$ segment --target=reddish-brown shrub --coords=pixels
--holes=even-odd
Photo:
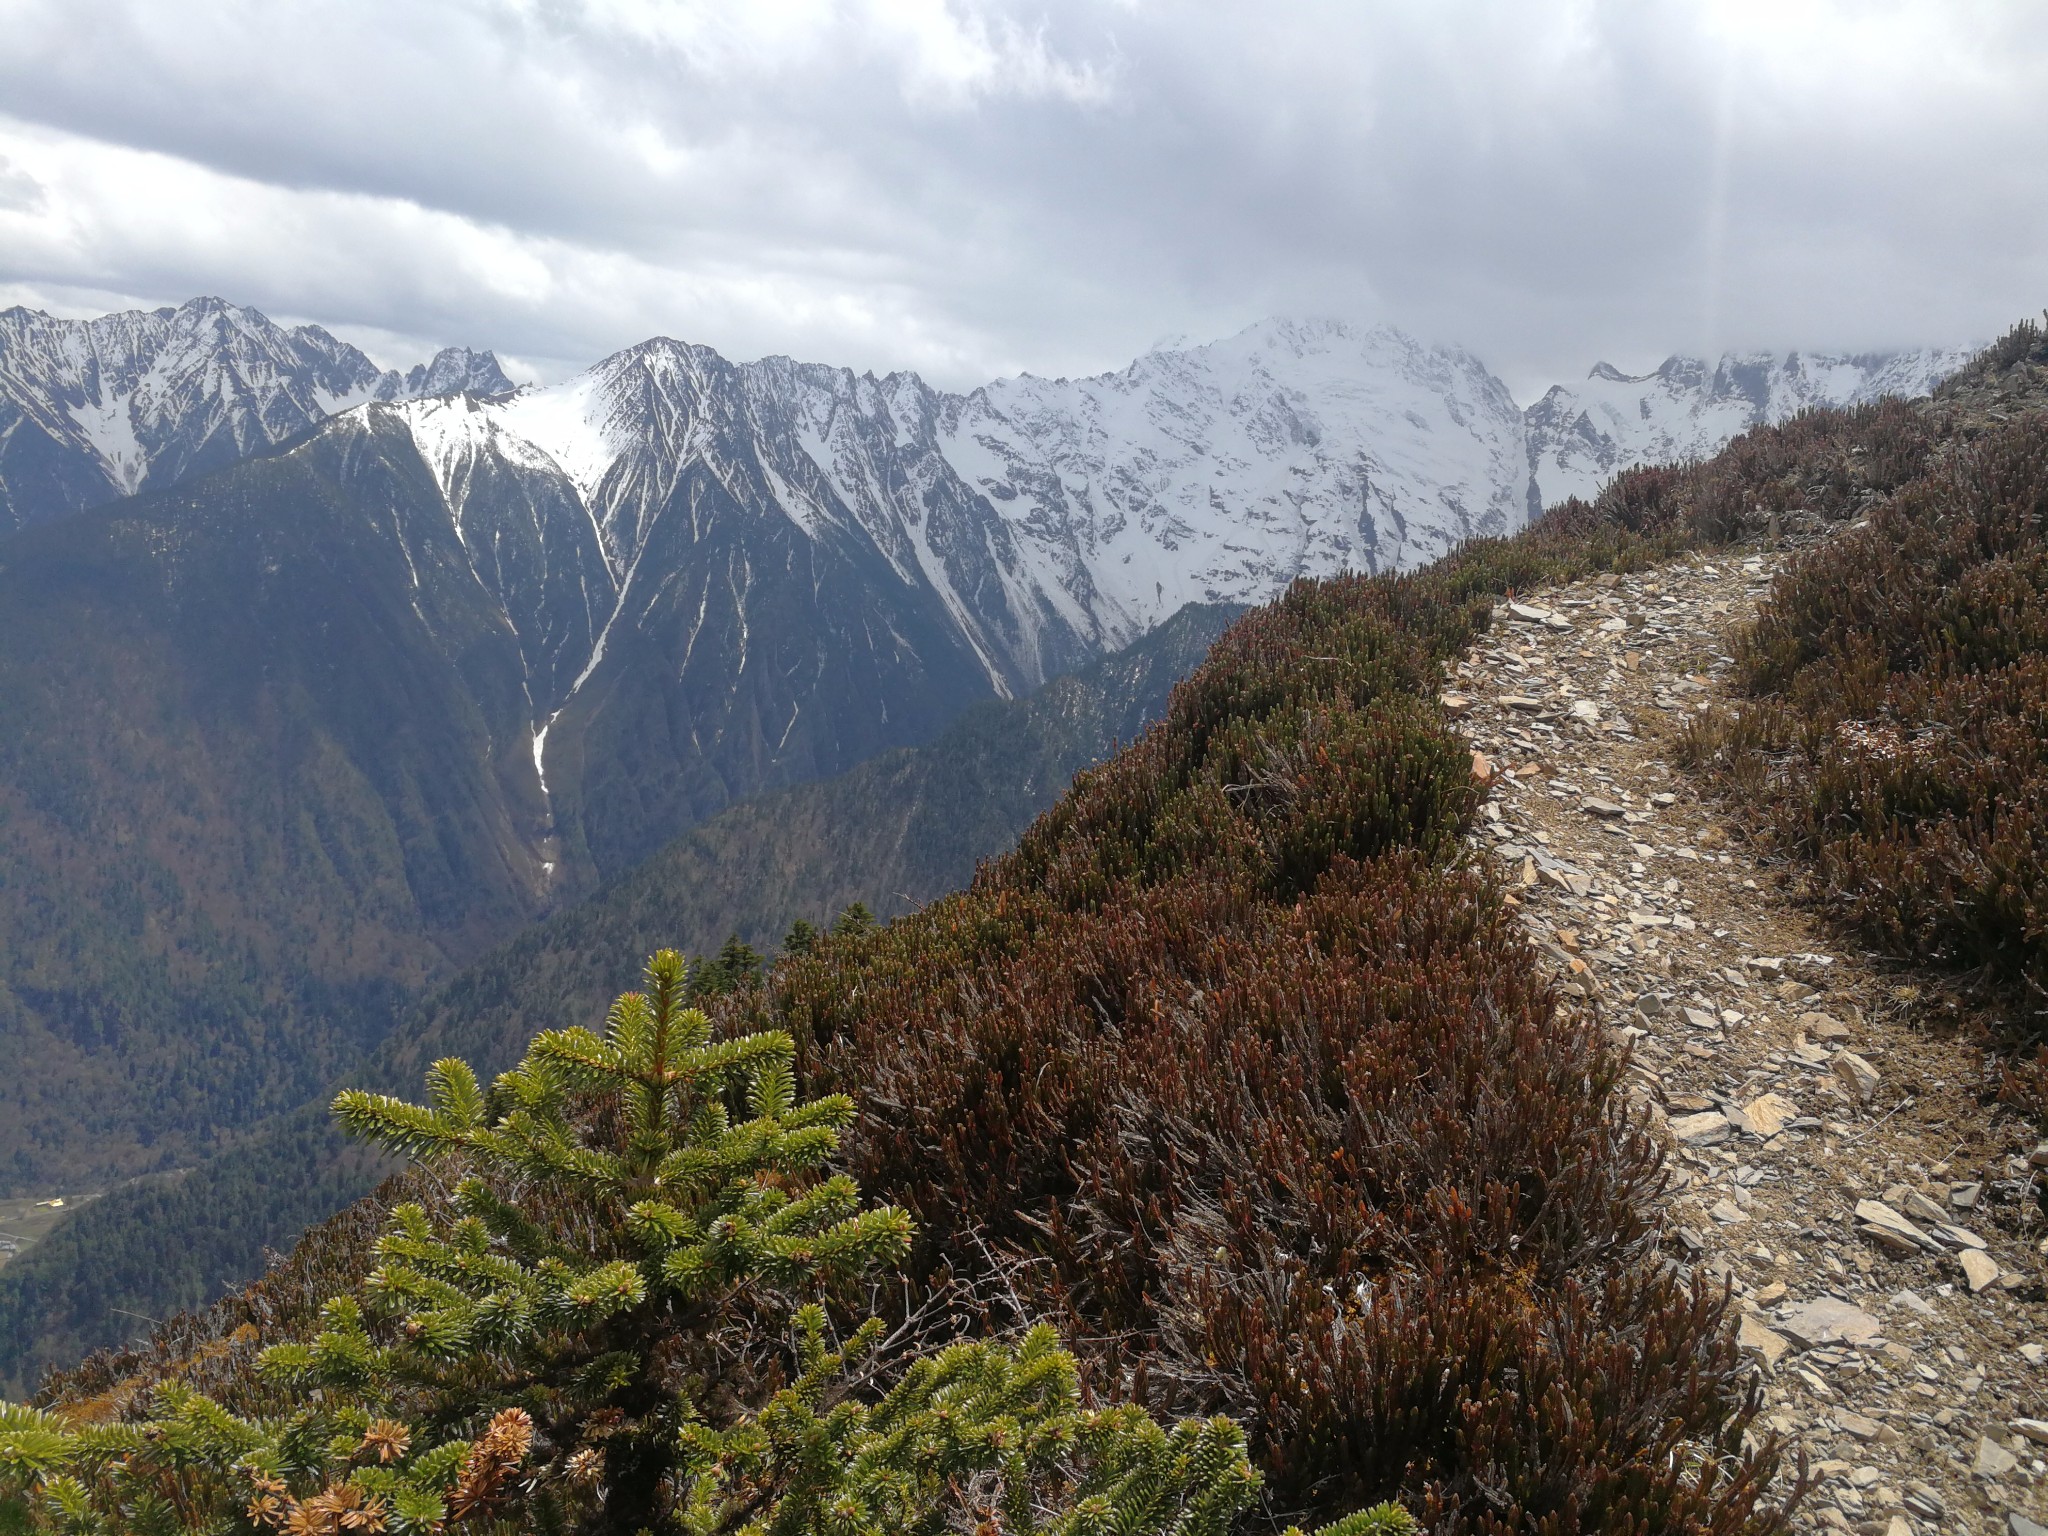
[[[1061,1318],[1101,1392],[1134,1394],[1163,1411],[1224,1410],[1246,1419],[1276,1509],[1326,1512],[1400,1493],[1445,1531],[1764,1531],[1778,1518],[1760,1498],[1775,1458],[1736,1454],[1757,1399],[1726,1331],[1726,1296],[1682,1281],[1658,1255],[1646,1203],[1663,1178],[1657,1151],[1624,1112],[1620,1056],[1591,1018],[1563,1010],[1494,891],[1454,853],[1475,801],[1467,749],[1433,704],[1439,662],[1485,621],[1488,582],[1642,550],[1644,534],[1576,510],[1602,530],[1596,552],[1557,531],[1469,551],[1421,577],[1304,583],[1227,634],[1146,738],[1089,775],[964,893],[873,933],[832,940],[781,965],[754,1006],[803,1042],[811,1088],[852,1091],[865,1111],[848,1153],[862,1185],[908,1206],[921,1223],[920,1270]]]
[[[1866,939],[1901,958],[1975,970],[2013,990],[2013,1024],[2022,1036],[2039,1035],[2048,999],[2048,417],[2033,414],[1943,456],[1874,511],[1867,524],[1806,556],[1780,577],[1740,651],[1753,725],[1696,748],[1717,770],[1765,790],[1780,840],[1811,861],[1813,891],[1829,910]]]

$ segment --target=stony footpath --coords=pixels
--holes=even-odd
[[[1470,731],[1476,770],[1493,789],[1475,838],[1497,861],[1534,941],[1566,974],[1566,993],[1633,1042],[1634,1092],[1673,1150],[1664,1214],[1667,1251],[1731,1283],[1767,1396],[1763,1422],[1803,1448],[1817,1486],[1797,1517],[1800,1528],[1893,1536],[2048,1536],[2048,1253],[2034,1190],[2048,1162],[2026,1123],[1992,1103],[1998,1067],[1981,1046],[1916,1022],[1917,990],[1873,958],[1846,948],[1783,891],[1790,874],[1747,843],[1738,813],[1711,800],[1669,758],[1681,721],[1724,698],[1727,635],[1748,618],[1788,550],[1755,549],[1517,596],[1460,666],[1445,703]]]

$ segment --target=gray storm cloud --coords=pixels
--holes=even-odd
[[[1021,368],[1048,374],[1114,367],[1164,333],[1219,334],[1273,311],[1372,316],[1475,348],[1525,394],[1602,356],[1627,364],[1730,345],[1872,348],[1983,338],[2048,300],[2048,11],[1990,4],[1625,3],[1203,4],[764,0],[745,6],[618,0],[314,0],[285,7],[245,0],[0,0],[0,298],[74,312],[209,292],[331,325],[389,354],[451,341],[494,347],[551,374],[656,332],[703,340],[739,357],[779,352],[966,383]]]

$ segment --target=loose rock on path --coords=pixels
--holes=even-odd
[[[1916,1022],[1916,989],[1874,959],[1845,946],[1780,889],[1783,869],[1746,841],[1741,815],[1710,800],[1668,757],[1683,718],[1725,698],[1728,634],[1748,618],[1787,552],[1756,549],[1516,596],[1459,667],[1445,702],[1471,734],[1475,770],[1493,789],[1475,837],[1500,865],[1533,939],[1566,975],[1566,991],[1633,1042],[1634,1095],[1672,1148],[1664,1243],[1674,1260],[1728,1280],[1740,1301],[1740,1340],[1761,1371],[1768,1403],[1761,1422],[1804,1449],[1817,1483],[1796,1524],[1872,1536],[2048,1536],[2048,1329],[2042,1228],[2033,1189],[2048,1161],[2022,1120],[1991,1103],[1999,1069],[1983,1046]]]

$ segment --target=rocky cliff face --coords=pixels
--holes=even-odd
[[[1529,457],[1538,501],[1548,507],[1574,495],[1590,499],[1615,472],[1637,463],[1665,463],[1710,456],[1734,437],[1756,425],[1779,422],[1808,407],[1857,405],[1887,395],[1919,397],[1967,361],[1975,349],[1967,347],[1862,355],[1789,352],[1728,354],[1715,363],[1675,355],[1648,376],[1629,376],[1602,362],[1577,386],[1556,385],[1527,411]]]
[[[406,374],[379,370],[364,354],[317,327],[281,328],[259,312],[213,299],[196,299],[176,309],[122,312],[87,320],[66,320],[17,307],[0,313],[0,532],[150,489],[162,488],[281,443],[338,411],[371,399],[395,399],[465,390],[496,392],[512,388],[492,355],[452,347]]]

